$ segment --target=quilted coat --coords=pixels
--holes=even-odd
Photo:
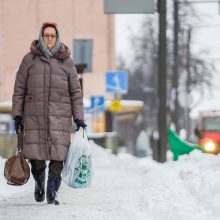
[[[83,120],[83,104],[82,93],[76,70],[72,60],[70,57],[70,50],[63,43],[60,50],[50,59],[46,58],[41,50],[37,46],[37,40],[34,40],[31,46],[31,51],[25,55],[18,70],[14,87],[12,113],[13,118],[16,116],[22,116],[24,123],[24,144],[22,152],[26,159],[65,161],[70,141],[70,129],[72,124],[72,120],[79,119]]]

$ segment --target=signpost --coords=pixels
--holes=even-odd
[[[158,60],[158,81],[159,85],[158,92],[159,97],[158,118],[158,127],[159,137],[158,144],[156,150],[157,154],[155,159],[160,162],[166,162],[167,140],[167,119],[166,121],[167,113],[166,96],[167,90],[166,92],[167,72],[167,54],[166,31],[167,27],[166,23],[167,11],[166,7],[167,5],[167,0],[158,0],[157,5],[159,16],[159,37]],[[104,0],[104,10],[106,14],[119,14],[126,13],[130,14],[143,13],[154,13],[154,0]],[[117,80],[115,80],[116,85]],[[118,93],[114,92],[116,95]]]
[[[127,72],[123,71],[108,71],[110,72],[106,72],[106,92],[114,94],[114,99],[110,107],[110,111],[114,112],[113,113],[113,132],[115,132],[114,144],[113,149],[113,153],[116,154],[117,154],[118,137],[117,136],[117,112],[121,111],[122,108],[120,100],[118,96],[121,94],[125,94],[128,90],[128,76]]]
[[[104,96],[91,96],[90,99],[90,104],[91,102],[90,109],[90,113],[92,113],[92,119],[93,129],[92,127],[93,132],[102,132],[104,128],[103,119],[103,113],[105,109],[105,100]]]

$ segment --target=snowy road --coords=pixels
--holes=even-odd
[[[194,152],[189,156],[183,156],[179,162],[168,162],[162,165],[155,162],[150,159],[138,159],[126,154],[121,154],[117,157],[94,145],[93,148],[93,159],[95,167],[95,173],[92,186],[86,189],[74,189],[67,187],[63,182],[59,196],[61,206],[47,205],[46,202],[40,203],[35,202],[33,196],[33,189],[34,183],[32,179],[25,185],[21,187],[8,186],[5,181],[2,175],[4,160],[0,159],[0,220],[19,220],[23,219],[36,220],[62,219],[91,220],[157,220],[220,220],[220,156],[206,155],[199,152]]]

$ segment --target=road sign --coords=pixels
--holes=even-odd
[[[123,94],[127,92],[128,88],[128,77],[127,72],[123,71],[117,71],[113,72],[107,72],[106,75],[106,92],[109,93],[121,93]]]
[[[95,111],[99,112],[104,111],[104,106],[105,100],[104,96],[91,96],[91,109],[94,113]]]
[[[110,111],[114,112],[118,112],[122,110],[122,106],[120,100],[113,100],[111,104],[109,110],[110,108]]]
[[[154,0],[114,0],[104,0],[104,12],[107,14],[111,14],[134,13],[138,13],[145,14],[154,13],[155,9]]]

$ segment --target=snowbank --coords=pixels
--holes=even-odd
[[[164,164],[157,163],[149,157],[140,159],[136,158],[129,154],[119,154],[117,158],[117,163],[112,163],[118,168],[127,171],[132,171],[140,174],[143,178],[142,186],[143,192],[140,198],[140,202],[143,209],[154,219],[184,220],[189,219],[196,220],[209,219],[220,219],[220,212],[219,208],[220,200],[220,155],[216,155],[204,154],[197,150],[188,155],[184,155],[180,157],[179,161],[170,161]],[[111,154],[108,159],[113,156]]]

